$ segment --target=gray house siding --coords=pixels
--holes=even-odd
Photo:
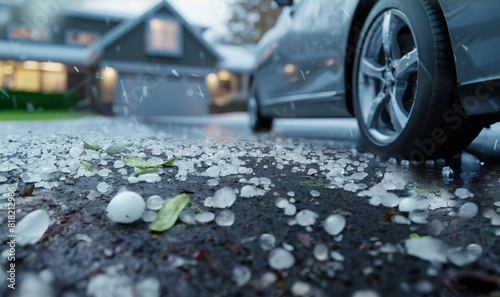
[[[145,20],[120,39],[113,43],[106,49],[103,58],[105,60],[110,60],[131,61],[143,63],[155,63],[173,65],[214,67],[217,61],[216,57],[206,50],[204,45],[188,30],[182,25],[184,43],[183,47],[184,51],[180,58],[172,58],[148,55],[146,51],[146,33],[147,20]],[[174,16],[164,8],[157,13],[172,16]]]
[[[206,75],[214,70],[219,59],[180,21],[176,15],[171,13],[166,7],[162,7],[153,14],[147,16],[125,34],[105,48],[100,66],[100,70],[110,66],[117,71],[118,75],[113,102],[102,102],[101,107],[104,113],[125,114],[134,114],[140,117],[171,115],[206,115],[209,109],[208,94],[205,81]],[[150,17],[165,16],[178,20],[181,26],[182,46],[182,51],[179,57],[171,57],[147,53],[147,34]]]

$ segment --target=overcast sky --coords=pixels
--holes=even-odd
[[[207,26],[211,27],[224,25],[229,12],[227,3],[232,0],[168,0],[191,24]],[[158,0],[85,0],[84,9],[102,11],[106,12],[107,11],[115,13],[134,14],[139,14],[160,1]]]

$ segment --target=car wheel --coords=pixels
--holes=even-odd
[[[265,132],[271,130],[273,121],[273,118],[269,117],[266,117],[261,114],[260,105],[257,97],[257,93],[256,89],[254,85],[251,85],[250,92],[247,104],[247,108],[249,116],[249,123],[250,129],[254,132]]]
[[[399,1],[382,0],[377,3],[370,13],[361,31],[354,63],[352,82],[353,105],[363,139],[371,150],[380,154],[419,161],[441,157],[447,158],[461,151],[478,135],[483,126],[481,122],[468,116],[463,110],[456,91],[456,78],[454,60],[446,24],[438,2],[433,0]]]

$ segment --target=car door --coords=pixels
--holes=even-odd
[[[292,9],[291,21],[288,29],[276,43],[271,59],[272,68],[269,68],[268,77],[272,77],[272,83],[268,80],[262,82],[265,86],[260,85],[263,89],[261,100],[263,112],[273,117],[307,117],[348,116],[343,99],[344,82],[343,77],[343,53],[341,45],[347,35],[350,22],[343,10],[343,1],[337,0],[296,1]]]

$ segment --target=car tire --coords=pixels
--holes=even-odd
[[[254,84],[252,84],[250,89],[249,96],[247,104],[247,109],[249,116],[249,125],[250,129],[254,132],[267,132],[271,130],[273,122],[273,118],[264,116],[261,113],[260,103],[258,99],[257,92],[256,88]]]
[[[354,112],[359,124],[362,137],[369,149],[379,154],[422,162],[428,159],[445,158],[451,157],[466,147],[481,131],[484,125],[480,119],[471,117],[464,112],[457,93],[454,57],[444,17],[437,1],[429,0],[403,1],[382,0],[377,2],[368,16],[361,31],[355,56],[352,81],[352,95]]]

